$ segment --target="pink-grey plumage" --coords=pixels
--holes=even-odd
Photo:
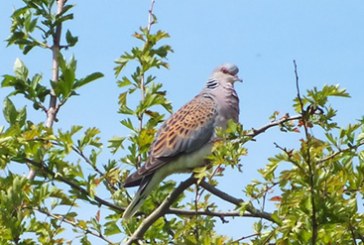
[[[202,166],[207,163],[206,157],[210,154],[215,138],[215,128],[220,127],[225,128],[228,121],[231,119],[238,123],[239,111],[239,100],[236,92],[234,89],[234,82],[241,81],[237,75],[239,69],[234,64],[225,64],[216,68],[211,75],[204,89],[188,103],[181,108],[176,112],[161,126],[149,151],[149,157],[146,163],[137,171],[128,176],[123,187],[140,186],[132,201],[124,212],[123,217],[125,219],[132,217],[142,204],[153,189],[167,176],[173,173],[192,171],[196,167]]]

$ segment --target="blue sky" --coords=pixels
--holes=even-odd
[[[239,76],[244,79],[244,84],[237,84],[236,89],[240,97],[241,121],[245,128],[259,127],[267,123],[272,111],[288,112],[292,113],[291,104],[296,93],[292,59],[297,61],[302,91],[315,86],[321,87],[325,84],[340,84],[352,95],[352,99],[335,99],[331,102],[339,111],[337,119],[344,125],[355,120],[363,115],[364,41],[364,2],[358,1],[324,0],[320,1],[310,0],[303,1],[281,0],[273,1],[219,0],[182,1],[156,0],[155,11],[159,23],[152,28],[167,31],[172,37],[166,42],[171,45],[175,52],[169,56],[170,69],[157,71],[155,73],[168,92],[167,96],[176,110],[201,90],[212,69],[221,63],[230,62],[237,64],[240,69]],[[73,98],[62,109],[59,115],[60,121],[54,126],[66,129],[75,124],[98,127],[102,132],[103,142],[115,135],[123,135],[127,133],[120,125],[121,116],[117,114],[117,96],[121,91],[117,88],[113,72],[114,60],[133,46],[140,44],[130,36],[141,26],[146,26],[150,0],[130,1],[122,0],[68,1],[77,5],[74,9],[75,19],[66,25],[79,39],[77,46],[66,53],[66,58],[74,54],[78,62],[78,74],[82,76],[97,71],[104,73],[105,77],[80,91],[80,96]],[[258,178],[257,169],[263,167],[267,162],[267,158],[277,152],[273,145],[273,141],[285,146],[290,146],[294,140],[292,136],[283,135],[277,130],[273,130],[258,138],[257,142],[248,144],[249,155],[243,159],[244,173],[227,172],[225,178],[220,178],[220,187],[236,195],[240,195],[244,185],[254,178]],[[40,71],[48,81],[51,68],[51,53],[45,50],[37,50],[24,57],[16,47],[7,48],[5,40],[9,34],[11,9],[21,6],[21,1],[15,0],[0,2],[0,75],[11,73],[14,60],[19,57],[26,62],[32,74]],[[230,223],[220,228],[223,233],[236,236],[250,235],[240,231],[247,225],[244,220]],[[44,116],[41,112],[29,113],[31,118],[40,122],[44,120]],[[10,90],[0,89],[1,101]],[[105,159],[111,156],[106,149],[104,155]],[[4,125],[4,119],[0,115],[0,125]],[[17,104],[21,106],[22,100],[17,99]]]

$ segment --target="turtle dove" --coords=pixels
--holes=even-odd
[[[206,85],[202,91],[189,102],[172,115],[160,128],[150,149],[147,162],[135,172],[128,176],[123,187],[140,186],[133,199],[123,214],[123,219],[128,219],[133,216],[148,196],[165,177],[171,174],[191,171],[195,168],[207,164],[206,158],[211,152],[214,140],[216,139],[215,130],[218,127],[226,128],[227,122],[231,119],[238,123],[239,109],[239,99],[234,88],[234,82],[241,81],[237,75],[239,70],[237,66],[230,64],[225,64],[216,68],[211,75]]]

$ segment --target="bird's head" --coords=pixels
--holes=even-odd
[[[236,65],[227,63],[218,67],[213,71],[212,75],[212,79],[220,81],[227,82],[232,84],[237,81],[242,82],[242,78],[241,80],[237,75],[237,74],[239,71],[238,67]]]

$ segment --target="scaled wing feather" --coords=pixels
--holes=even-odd
[[[206,94],[200,94],[187,104],[180,109],[169,118],[159,130],[153,143],[150,150],[149,158],[145,165],[132,175],[129,176],[125,183],[125,187],[130,186],[138,185],[143,177],[152,174],[155,170],[160,168],[182,154],[193,152],[209,142],[214,133],[214,123],[216,115],[216,107],[214,99],[210,96]]]

